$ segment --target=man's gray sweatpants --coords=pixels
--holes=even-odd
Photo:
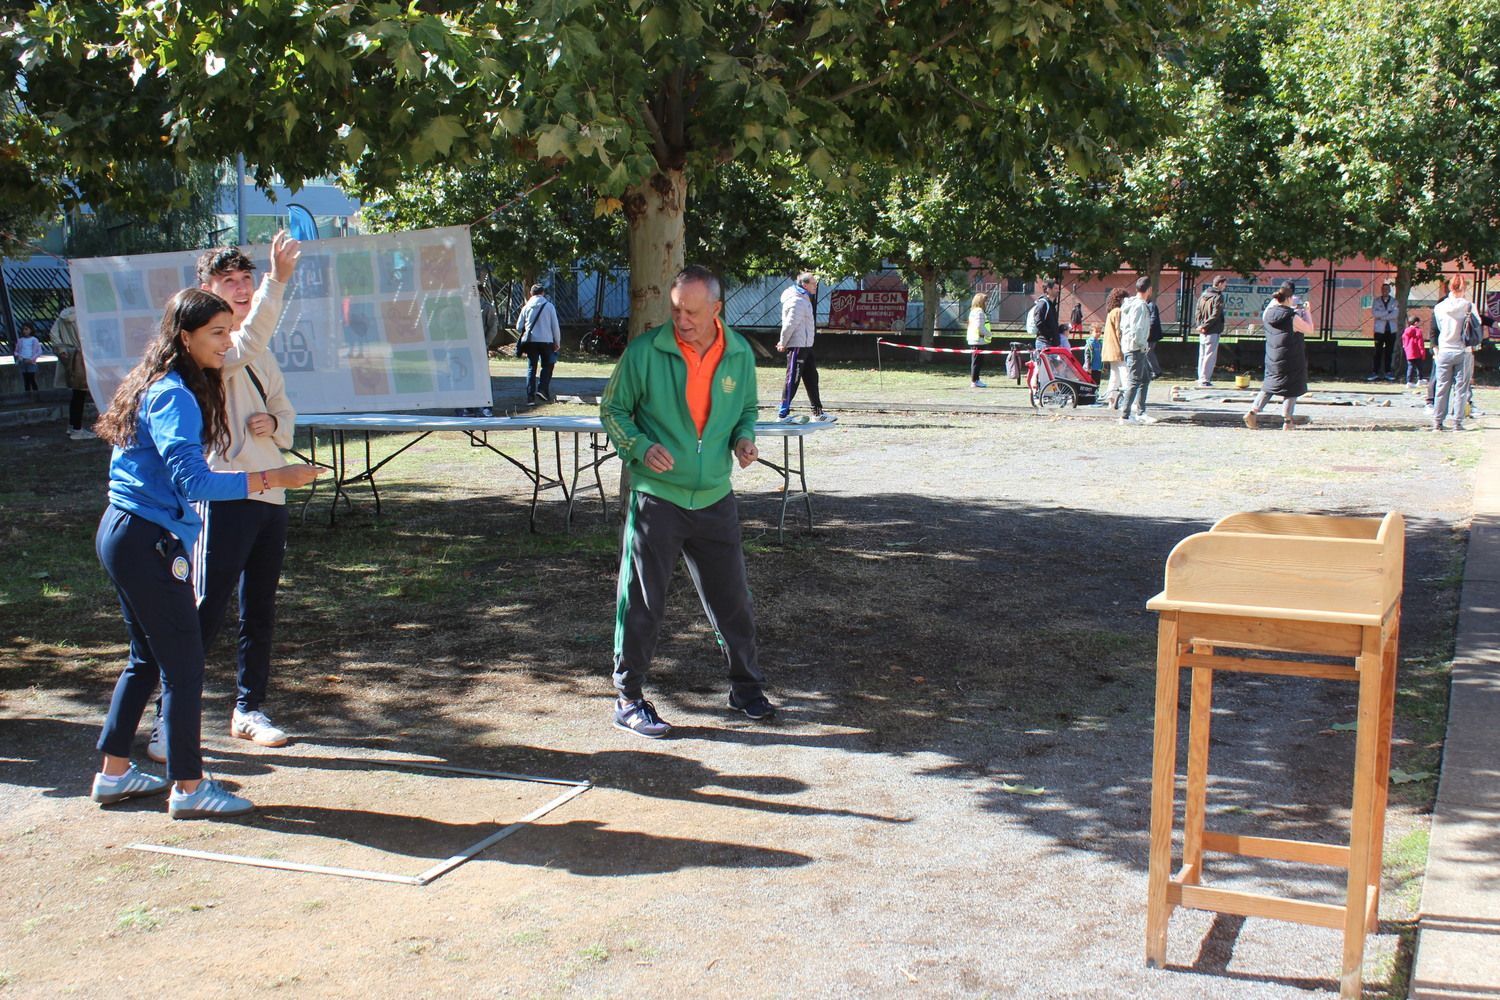
[[[640,700],[656,646],[670,581],[680,555],[684,560],[727,661],[732,692],[739,703],[761,693],[765,680],[757,662],[754,614],[744,559],[736,500],[732,492],[717,502],[700,510],[689,510],[637,490],[630,495],[622,541],[615,626],[613,682],[621,698],[629,701]]]
[[[1147,406],[1147,395],[1152,376],[1147,357],[1148,351],[1132,351],[1124,353],[1126,378],[1121,410],[1121,416],[1131,416],[1134,412],[1145,414]]]

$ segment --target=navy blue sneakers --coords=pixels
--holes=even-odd
[[[728,703],[729,708],[736,711],[742,712],[753,721],[762,721],[772,718],[775,714],[776,708],[763,693],[758,693],[749,697],[742,703],[731,693]]]

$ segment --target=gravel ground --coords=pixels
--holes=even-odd
[[[295,529],[283,618],[284,686],[275,718],[306,738],[282,751],[259,751],[206,726],[215,767],[263,806],[250,824],[168,824],[156,803],[101,812],[85,800],[92,744],[120,647],[84,659],[31,620],[5,648],[0,713],[0,845],[8,906],[0,917],[0,994],[20,996],[229,995],[515,997],[1290,997],[1335,990],[1340,942],[1335,932],[1181,912],[1172,921],[1168,971],[1146,970],[1143,955],[1154,618],[1144,610],[1172,544],[1231,510],[1404,511],[1410,529],[1403,657],[1442,656],[1450,643],[1471,476],[1486,431],[1462,436],[1323,427],[1295,434],[1192,425],[1121,427],[1098,419],[849,414],[808,445],[819,530],[773,545],[777,499],[764,469],[742,475],[741,491],[764,659],[785,712],[776,726],[755,726],[721,711],[722,669],[685,580],[674,591],[652,691],[676,738],[648,743],[608,727],[607,661],[614,539],[594,514],[571,539],[517,540],[519,484],[462,446],[432,438],[392,465],[386,520]],[[1332,685],[1238,678],[1220,686],[1209,811],[1222,829],[1336,838],[1346,817],[1352,738],[1328,727],[1354,718],[1352,692]],[[138,840],[414,873],[551,796],[469,779],[378,779],[330,760],[352,754],[430,755],[471,766],[596,781],[597,787],[429,887],[415,888],[162,858],[121,848]],[[436,546],[468,587],[438,603],[337,548],[365,535],[378,547]],[[1389,891],[1365,967],[1374,996],[1398,991],[1412,894]],[[1209,866],[1217,883],[1333,900],[1338,886],[1321,871],[1239,861]],[[1388,843],[1420,835],[1427,788],[1393,792]],[[351,587],[386,589],[342,619],[308,621],[304,610]],[[50,445],[0,444],[10,463],[40,461]],[[1418,728],[1398,718],[1398,766]],[[225,702],[222,648],[210,704]]]

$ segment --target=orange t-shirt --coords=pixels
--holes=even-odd
[[[701,439],[710,414],[713,379],[724,350],[725,340],[722,323],[715,319],[716,339],[700,357],[674,330],[674,335],[687,367],[686,396],[687,405]]]

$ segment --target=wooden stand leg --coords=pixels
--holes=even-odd
[[[1350,848],[1341,975],[1341,996],[1350,1000],[1361,996],[1363,958],[1367,920],[1366,914],[1372,853],[1373,808],[1377,791],[1375,784],[1378,768],[1384,652],[1380,628],[1366,628],[1362,651],[1356,664],[1360,675],[1358,700],[1357,733]]]
[[[1174,826],[1177,728],[1180,664],[1177,617],[1175,613],[1162,613],[1159,622],[1153,758],[1146,940],[1147,965],[1159,968],[1165,964],[1168,922],[1170,911],[1167,894],[1170,876],[1172,831]]]
[[[1183,879],[1186,884],[1200,884],[1202,875],[1203,841],[1206,815],[1206,792],[1209,758],[1209,743],[1214,672],[1206,668],[1196,668],[1191,671],[1191,692],[1184,830]]]
[[[1367,932],[1375,932],[1378,928],[1385,820],[1389,789],[1389,777],[1395,693],[1397,676],[1399,637],[1399,609],[1391,622],[1389,633],[1385,638],[1382,660],[1382,677],[1377,735],[1377,759],[1374,777],[1375,791],[1372,807],[1371,850],[1367,882],[1373,897]]]

